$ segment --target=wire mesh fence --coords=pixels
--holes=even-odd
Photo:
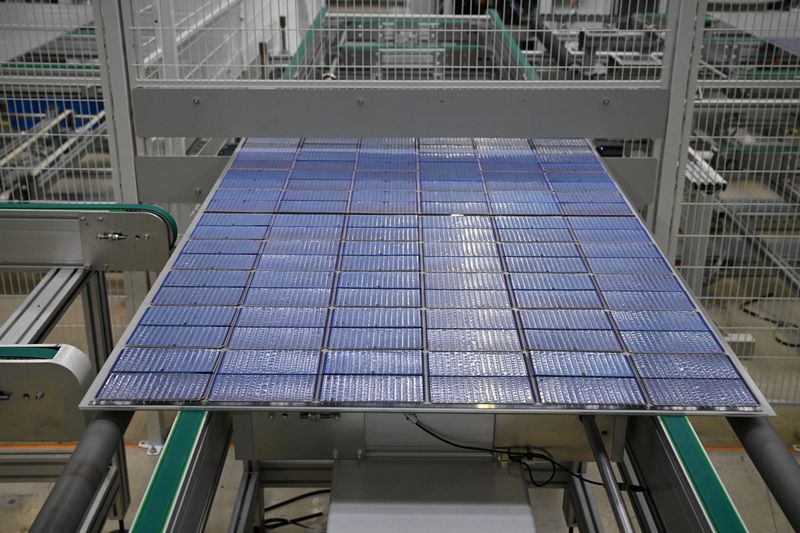
[[[680,270],[770,400],[776,403],[800,403],[800,180],[800,8],[796,2],[711,2],[705,21],[690,144],[692,148],[682,209]]]
[[[198,2],[133,0],[128,13],[130,31],[136,44],[133,61],[136,83],[141,86],[171,83],[266,83],[371,81],[386,84],[402,82],[461,82],[482,81],[531,83],[566,80],[589,83],[656,83],[662,78],[670,35],[667,3],[647,0],[622,1],[542,2],[531,0],[475,1],[404,0],[275,0],[270,2],[219,0]]]

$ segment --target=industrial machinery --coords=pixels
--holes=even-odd
[[[52,106],[37,110],[33,142],[7,145],[9,155],[45,158],[63,129],[74,139],[96,132],[117,173],[116,200],[190,204],[183,238],[163,269],[170,231],[144,229],[138,213],[83,214],[69,220],[71,245],[59,247],[60,259],[92,270],[161,270],[151,287],[129,283],[141,298],[135,316],[91,386],[79,379],[86,416],[94,416],[32,529],[97,527],[108,511],[95,503],[101,477],[76,489],[75,479],[87,465],[105,472],[134,411],[180,410],[131,529],[135,531],[196,531],[205,526],[231,442],[244,469],[230,522],[231,532],[293,525],[339,531],[536,531],[530,493],[562,488],[564,524],[585,531],[603,531],[600,507],[608,507],[621,531],[740,531],[745,529],[686,416],[727,416],[791,524],[800,528],[800,473],[768,423],[772,391],[764,395],[736,355],[753,355],[747,337],[712,325],[717,308],[703,309],[715,281],[735,269],[757,271],[768,261],[788,284],[797,267],[784,244],[766,239],[762,212],[726,199],[739,180],[794,169],[796,76],[764,81],[796,63],[790,42],[745,34],[730,17],[707,17],[702,2],[603,2],[570,14],[570,2],[480,2],[388,1],[209,2],[199,9],[186,2],[97,2],[75,28],[96,33],[103,100],[93,124],[83,111]],[[330,495],[324,514],[276,522],[264,516],[266,489],[308,487]],[[777,323],[781,338],[792,344],[794,323],[754,300],[741,309]],[[775,187],[788,206],[772,219],[773,230],[790,227],[795,203],[789,182],[776,173]],[[4,190],[48,190],[49,181],[4,171]],[[730,232],[732,223],[749,247],[732,249],[710,236]],[[765,106],[777,102],[776,127],[765,124]],[[242,138],[232,158],[216,156],[220,148]],[[22,248],[42,265],[48,247]],[[15,65],[40,58],[20,50]],[[608,501],[599,502],[591,486],[603,486]],[[780,157],[740,157],[753,149]]]

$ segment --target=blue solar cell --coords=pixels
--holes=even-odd
[[[282,271],[333,271],[336,265],[336,255],[265,255],[260,258],[257,267],[259,270]]]
[[[235,327],[228,345],[232,349],[241,349],[245,348],[256,349],[321,349],[324,328],[307,328],[291,327],[287,328]]]
[[[462,228],[471,229],[492,229],[491,218],[479,216],[435,216],[427,215],[421,217],[422,224],[423,228],[456,229]]]
[[[485,180],[485,188],[489,191],[550,191],[550,185],[544,181],[528,181],[514,180],[492,179],[487,177]]]
[[[429,309],[426,314],[428,328],[433,329],[515,329],[514,317],[510,309]]]
[[[219,352],[215,350],[205,349],[142,348],[125,348],[120,353],[113,366],[113,372],[173,372],[206,373],[213,372]]]
[[[592,377],[634,377],[634,373],[625,355],[616,353],[596,352],[552,352],[536,351],[531,353],[532,368],[536,376],[569,376]]]
[[[237,326],[242,327],[298,327],[303,328],[324,327],[326,322],[327,309],[323,307],[306,308],[302,307],[243,307],[237,320]]]
[[[426,257],[424,261],[426,271],[433,272],[459,272],[463,273],[482,272],[501,272],[503,269],[499,257]]]
[[[184,270],[182,271],[170,272],[167,276],[163,284],[164,286],[183,287],[242,287],[246,286],[249,276],[249,272],[245,271],[222,271]]]
[[[325,212],[346,212],[348,201],[298,201],[282,200],[277,210],[284,213],[299,213],[320,211]]]
[[[565,229],[498,229],[501,241],[508,242],[569,242],[574,240],[569,230]]]
[[[653,244],[645,243],[589,243],[580,245],[585,255],[590,258],[596,257],[601,258],[660,258],[661,254]]]
[[[484,192],[480,191],[426,191],[421,193],[421,200],[424,202],[473,202],[486,203],[486,196]]]
[[[645,406],[644,398],[635,379],[629,378],[583,377],[574,377],[538,377],[536,380],[543,403],[557,405],[588,405]]]
[[[429,273],[424,274],[424,286],[428,289],[449,289],[472,290],[505,290],[505,284],[503,275],[499,273]]]
[[[603,295],[610,309],[619,310],[694,310],[695,308],[693,304],[684,292],[622,292],[604,291]]]
[[[377,214],[394,213],[412,213],[417,211],[416,203],[402,203],[386,201],[384,202],[352,202],[349,211],[351,213],[373,213]]]
[[[297,170],[338,170],[342,171],[347,170],[352,170],[354,167],[354,161],[297,161],[293,167]]]
[[[259,240],[264,238],[268,228],[256,226],[252,227],[234,226],[197,226],[192,233],[192,239],[250,239]]]
[[[541,165],[542,169],[549,173],[556,173],[573,171],[577,173],[588,173],[589,171],[602,170],[603,168],[602,164],[596,161],[592,162],[542,162]]]
[[[333,278],[333,272],[311,271],[257,271],[254,275],[250,285],[251,287],[264,288],[327,288],[332,286]]]
[[[359,159],[357,162],[357,168],[364,170],[378,170],[395,171],[412,170],[416,168],[416,161],[383,161],[364,159]]]
[[[511,308],[507,291],[491,290],[477,290],[473,291],[457,290],[426,290],[426,306],[429,308],[455,308],[478,309],[505,308]]]
[[[246,214],[224,213],[206,213],[201,216],[198,222],[198,226],[241,226],[245,227],[262,226],[269,226],[272,220],[272,214]]]
[[[213,212],[229,212],[252,213],[257,213],[274,211],[278,201],[244,200],[220,200],[212,199],[207,206],[207,210]]]
[[[213,288],[181,287],[162,287],[158,291],[153,299],[153,304],[158,305],[180,305],[187,306],[210,305],[235,305],[239,303],[244,288]]]
[[[423,374],[421,353],[414,351],[384,351],[379,352],[369,351],[330,351],[326,355],[323,371],[326,374],[350,374],[373,375],[419,375]]]
[[[631,209],[627,204],[621,203],[562,203],[561,208],[564,214],[571,215],[623,215],[631,213]]]
[[[525,329],[525,335],[529,348],[533,350],[604,351],[621,351],[622,349],[613,331],[605,330],[541,330]]]
[[[394,203],[400,203],[415,204],[417,199],[417,192],[409,190],[383,190],[372,189],[368,190],[357,190],[352,193],[352,203],[375,203],[384,202],[390,206]]]
[[[495,240],[493,230],[484,228],[434,228],[424,227],[423,234],[424,241],[433,242],[492,242]]]
[[[750,408],[757,407],[758,403],[746,386],[744,382],[738,379],[645,379],[644,383],[654,405],[663,406],[714,408],[718,407],[741,408]]]
[[[232,323],[235,312],[235,307],[202,306],[198,307],[192,306],[154,306],[148,308],[138,323],[145,325],[184,326],[188,325],[199,326],[227,326]]]
[[[334,240],[340,239],[342,234],[342,229],[339,227],[332,227],[328,228],[320,227],[311,227],[307,228],[299,227],[274,227],[269,233],[269,240],[307,240],[311,241]]]
[[[480,191],[485,190],[482,181],[458,180],[459,181],[454,180],[450,181],[446,180],[438,180],[436,181],[422,181],[420,184],[420,189],[424,191],[441,190],[445,191],[462,190],[469,190]]]
[[[682,331],[622,331],[621,335],[630,352],[641,353],[706,353],[722,351],[722,348],[713,335],[708,332]]]
[[[550,182],[611,182],[610,177],[604,172],[581,171],[583,172],[570,171],[570,169],[548,168],[546,176]]]
[[[552,182],[549,184],[552,190],[559,192],[562,191],[613,191],[617,189],[616,185],[612,181],[598,182],[583,182],[562,181],[558,182]]]
[[[431,402],[435,404],[451,404],[455,405],[468,404],[486,404],[509,405],[534,404],[535,400],[527,377],[444,376],[431,376],[430,381],[430,390]]]
[[[562,213],[557,204],[535,203],[505,203],[491,202],[492,213],[504,215],[553,215]]]
[[[571,227],[577,230],[641,230],[642,226],[636,217],[631,216],[629,217],[569,217],[567,219]]]
[[[318,351],[308,350],[227,350],[223,356],[219,371],[220,374],[299,374],[316,375],[318,368],[320,355]]]
[[[350,240],[377,241],[418,241],[418,230],[415,228],[369,228],[347,227],[345,239]]]
[[[678,311],[611,311],[612,316],[619,330],[660,331],[707,331],[708,327],[699,313]]]
[[[173,269],[178,270],[194,270],[198,269],[207,270],[249,270],[253,265],[256,259],[256,255],[201,254],[182,254],[178,256],[173,265]]]
[[[498,228],[501,229],[501,236],[504,232],[502,230],[566,230],[568,227],[565,219],[561,217],[541,217],[533,216],[529,217],[511,216],[496,216],[494,220]],[[554,233],[558,235],[567,235],[567,240],[572,240],[570,233],[566,232]],[[515,234],[524,232],[508,232],[508,234]],[[539,232],[529,232],[523,234],[535,234]],[[554,241],[560,239],[550,239]]]
[[[689,354],[671,353],[666,355],[662,354],[635,354],[631,357],[642,378],[676,378],[687,379],[694,378],[717,379],[736,379],[740,377],[738,372],[731,361],[728,355],[720,353],[712,354]]]
[[[188,240],[185,244],[181,253],[188,254],[253,254],[257,253],[261,246],[261,241],[241,240]]]
[[[348,307],[420,307],[420,291],[416,289],[356,289],[342,288],[337,290],[336,297],[336,305]]]
[[[385,180],[394,181],[404,181],[416,184],[417,180],[417,175],[415,172],[407,171],[397,171],[393,172],[377,171],[366,171],[360,170],[355,173],[355,178],[356,182],[361,181],[370,181],[374,180],[381,181]]]
[[[184,326],[180,327],[174,326],[153,326],[139,325],[127,340],[128,346],[177,347],[218,348],[223,346],[228,327],[215,327],[210,326],[194,327]]]
[[[482,352],[493,351],[517,351],[521,349],[517,332],[513,329],[505,330],[500,329],[488,330],[453,329],[427,329],[428,349],[432,351],[478,351]]]
[[[549,192],[521,191],[498,191],[496,192],[489,192],[489,199],[495,203],[555,203],[555,198],[553,194]]]
[[[200,373],[137,373],[111,372],[97,395],[97,400],[152,402],[188,402],[197,401],[201,399],[208,383],[210,374]]]
[[[643,230],[623,230],[587,229],[575,229],[575,234],[578,241],[585,242],[651,242],[650,236]]]
[[[350,179],[342,180],[331,180],[294,179],[290,179],[286,186],[287,190],[315,190],[319,189],[336,190],[350,190],[352,182]]]
[[[275,240],[275,241],[267,241],[263,253],[265,255],[330,255],[338,253],[340,243],[334,240],[304,241]]]
[[[523,272],[530,273],[534,272],[551,273],[577,273],[586,272],[586,267],[582,259],[577,257],[506,257],[509,272]]]
[[[340,227],[344,224],[345,216],[337,214],[281,214],[273,216],[273,227],[285,227],[290,226],[307,228],[308,227]]]
[[[515,292],[517,303],[520,308],[543,309],[596,309],[603,308],[596,292],[587,290],[571,290],[560,292],[552,292],[548,290],[519,290]]]
[[[339,328],[333,327],[330,331],[328,346],[331,349],[418,349],[422,349],[421,328],[357,328],[353,327]]]
[[[276,189],[219,189],[214,193],[212,201],[234,200],[267,201],[276,201],[281,195],[280,186]]]
[[[471,242],[434,242],[434,243],[424,243],[424,255],[430,257],[438,256],[439,257],[464,257],[481,256],[485,257],[494,256],[498,256],[496,243]]]
[[[421,207],[423,213],[430,214],[445,214],[449,215],[456,214],[489,214],[489,207],[487,203],[465,202],[422,202]]]
[[[331,288],[254,288],[248,291],[245,297],[244,305],[251,306],[269,306],[276,307],[280,306],[319,307],[327,306],[330,299]]]
[[[353,171],[338,169],[300,169],[296,168],[291,174],[290,179],[295,180],[352,180]]]
[[[420,311],[416,309],[404,308],[336,308],[333,314],[331,326],[340,328],[353,327],[367,328],[371,327],[390,328],[421,327]]]
[[[353,256],[343,256],[340,267],[342,271],[414,271],[419,270],[420,265],[418,256]]]
[[[601,258],[588,258],[589,268],[594,272],[601,273],[669,273],[670,269],[666,262],[661,258],[641,258],[637,257],[627,258],[612,258],[605,257]]]
[[[411,214],[404,214],[400,215],[383,215],[379,216],[369,215],[352,215],[348,216],[348,227],[353,228],[357,227],[368,228],[416,228],[418,224],[418,216]]]
[[[557,194],[558,201],[562,203],[581,203],[585,204],[600,203],[624,203],[623,197],[618,192],[595,192],[561,192]],[[596,227],[593,229],[602,229]]]
[[[270,375],[266,374],[254,375],[242,375],[218,374],[213,383],[209,396],[209,400],[219,402],[244,402],[248,404],[255,402],[310,402],[313,398],[315,377],[308,375]]]
[[[343,288],[360,288],[391,289],[395,288],[402,289],[415,289],[420,287],[420,283],[419,274],[415,272],[344,272],[339,275],[338,287]]]
[[[611,324],[607,317],[605,312],[600,310],[521,310],[520,315],[524,327],[532,329],[587,329],[608,330],[612,329]]]
[[[681,286],[677,279],[672,275],[633,274],[625,275],[618,275],[598,274],[595,278],[600,289],[604,291],[634,291],[657,292],[678,292],[682,290]]]
[[[320,401],[334,403],[391,404],[418,403],[424,401],[422,376],[370,375],[348,375],[326,374],[323,378],[320,394]]]
[[[511,273],[510,278],[512,287],[516,290],[560,291],[569,290],[592,290],[594,287],[592,280],[587,274],[557,274],[535,273]]]
[[[502,161],[486,159],[481,159],[481,165],[484,170],[505,171],[515,171],[538,170],[542,167],[536,160],[520,161]]]
[[[429,375],[434,376],[498,376],[507,377],[528,375],[523,354],[516,352],[498,352],[494,353],[468,352],[429,352]]]
[[[568,257],[580,257],[580,253],[576,245],[571,243],[502,243],[501,246],[506,257],[557,257],[561,258]]]

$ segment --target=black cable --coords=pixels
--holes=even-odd
[[[331,491],[331,489],[318,489],[290,498],[269,506],[264,509],[265,513],[307,498],[323,494],[329,494]]]
[[[295,525],[306,529],[310,528],[301,523],[305,521],[324,516],[324,512],[317,512],[290,519],[282,518],[271,518],[265,519],[263,524],[265,529],[270,530],[279,528],[291,525]]]
[[[457,448],[494,454],[508,455],[509,460],[523,465],[527,470],[532,483],[535,487],[543,487],[553,480],[557,468],[584,483],[600,486],[604,486],[602,482],[589,479],[580,474],[574,472],[569,468],[555,460],[547,454],[529,451],[521,452],[513,451],[512,449],[490,448],[468,445],[455,442],[440,435],[420,422],[416,416],[412,414],[404,413],[405,418],[410,422],[431,436],[447,444]],[[543,483],[539,484],[533,481],[533,473],[529,466],[524,460],[538,459],[550,463],[552,470],[550,477]],[[646,490],[641,486],[618,483],[619,489],[635,492]]]

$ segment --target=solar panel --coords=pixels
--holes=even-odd
[[[382,410],[397,409],[592,412],[599,410],[636,413],[757,413],[770,410],[759,391],[707,322],[589,144],[584,140],[512,139],[321,139],[247,140],[237,152],[139,314],[87,396],[87,405],[227,409],[277,408]]]

